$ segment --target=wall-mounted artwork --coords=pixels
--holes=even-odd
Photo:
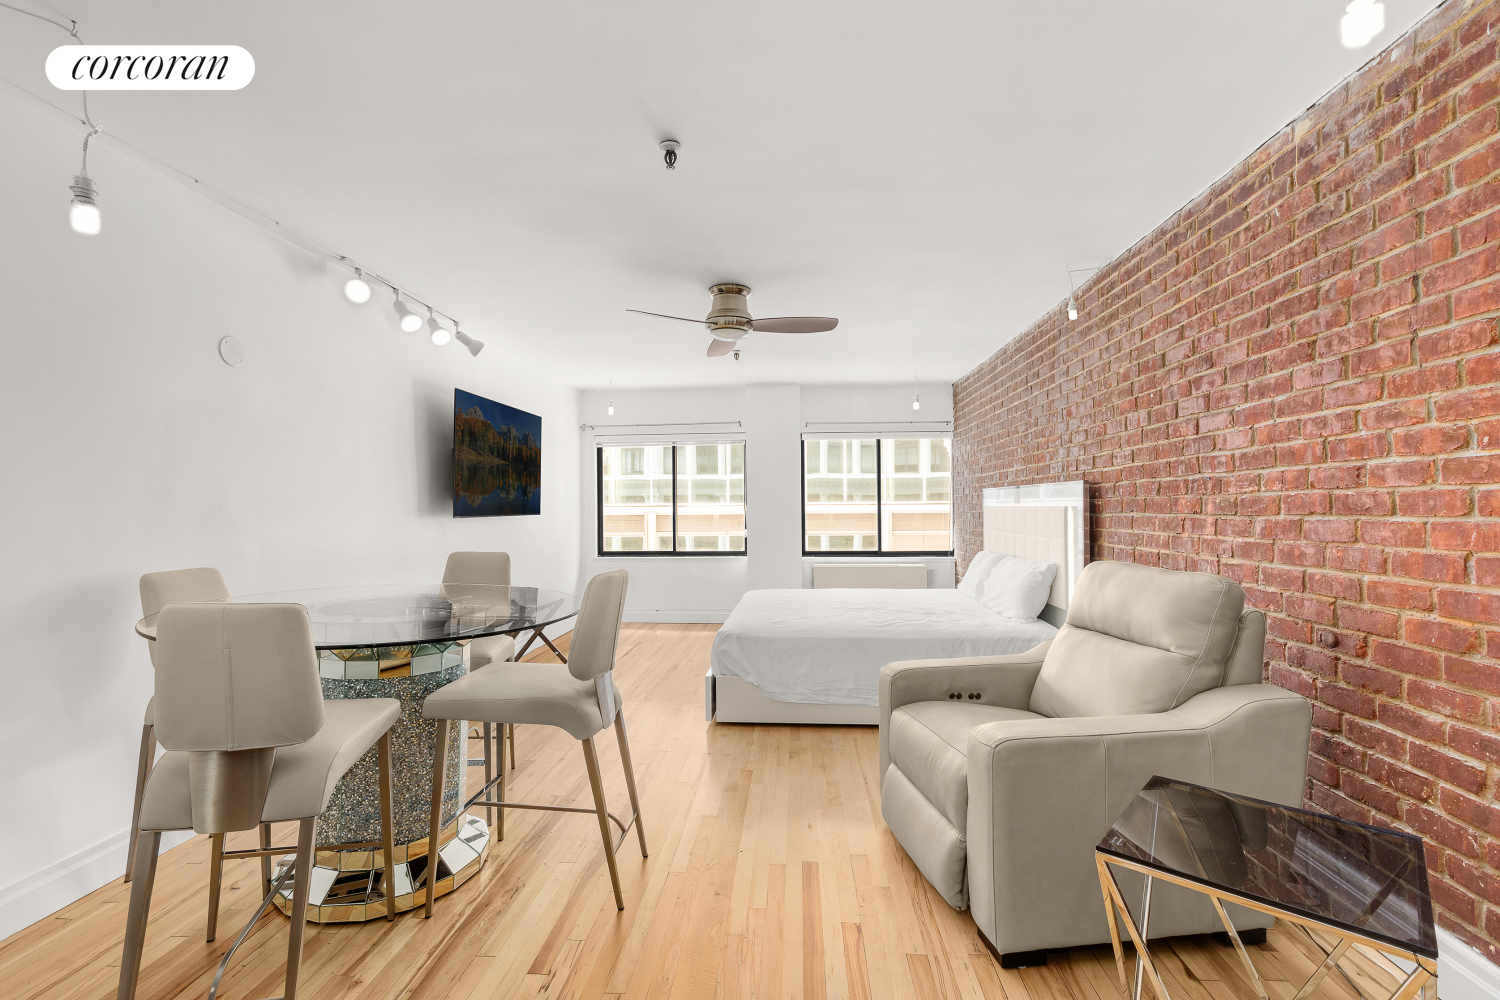
[[[460,517],[540,514],[541,445],[541,417],[456,388],[454,407],[453,470],[453,516]]]

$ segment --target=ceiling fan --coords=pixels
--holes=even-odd
[[[717,357],[732,353],[737,361],[739,357],[738,341],[754,332],[801,334],[832,331],[838,324],[837,318],[800,316],[755,319],[749,313],[746,298],[752,289],[736,282],[711,285],[712,302],[709,314],[702,320],[631,309],[626,311],[652,316],[700,324],[708,327],[714,338],[707,349],[707,357]]]

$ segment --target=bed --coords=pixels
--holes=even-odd
[[[1030,621],[1004,617],[958,590],[805,589],[748,591],[715,636],[705,687],[705,718],[728,723],[878,725],[878,675],[884,663],[915,659],[1023,653],[1053,635],[1063,620],[1086,550],[1085,483],[1077,482],[983,491],[984,550],[1059,566],[1041,616]]]

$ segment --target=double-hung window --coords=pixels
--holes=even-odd
[[[744,555],[746,546],[744,443],[740,441],[698,441],[597,446],[598,513],[598,552],[599,556]]]
[[[878,555],[884,553],[951,555],[951,437],[882,437],[860,438],[808,437],[802,444],[804,555]]]

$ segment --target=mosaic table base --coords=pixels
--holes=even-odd
[[[401,716],[391,730],[393,803],[396,873],[395,912],[402,912],[425,904],[425,887],[413,891],[413,882],[426,870],[435,725],[420,714],[426,695],[468,673],[460,642],[318,650],[324,699],[391,698],[401,701]],[[388,903],[380,888],[382,859],[377,757],[373,748],[342,777],[317,825],[318,843],[361,845],[353,849],[317,851],[308,909],[308,921],[321,923],[366,921],[385,917]],[[452,728],[443,798],[444,833],[441,839],[438,896],[451,891],[480,870],[487,852],[490,834],[482,818],[469,812],[457,817],[467,747],[462,740],[466,725]],[[290,880],[274,902],[285,913],[290,913]],[[277,863],[291,864],[290,854]]]

